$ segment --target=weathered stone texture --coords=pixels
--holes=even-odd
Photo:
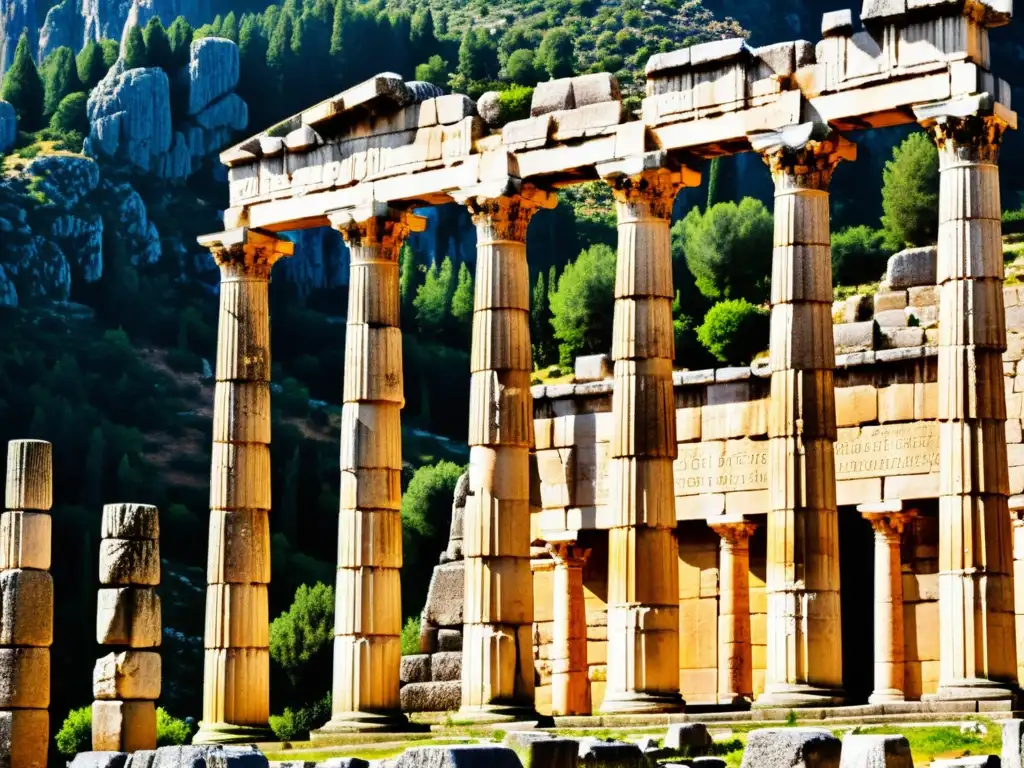
[[[149,588],[131,587],[102,588],[98,592],[97,625],[96,643],[111,645],[121,645],[133,648],[152,648],[160,645],[162,632],[160,599],[155,590]]]
[[[52,505],[52,447],[50,443],[37,440],[17,440],[9,442],[7,459],[5,507],[9,510],[36,511],[48,512]]]
[[[842,742],[828,730],[813,728],[772,728],[750,731],[741,766],[745,768],[839,768]]]
[[[843,738],[840,768],[914,768],[910,745],[905,737],[897,735],[882,736],[850,734]]]
[[[93,673],[93,694],[96,699],[106,700],[123,699],[134,699],[155,700],[159,698],[161,687],[161,658],[159,653],[133,650],[109,654],[96,661]]]
[[[92,712],[92,747],[96,751],[131,752],[138,750],[153,750],[156,744],[156,724],[155,705],[153,701],[94,701]]]

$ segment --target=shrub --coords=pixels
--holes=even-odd
[[[573,368],[577,355],[607,352],[611,345],[611,339],[616,261],[616,252],[606,245],[600,244],[581,252],[575,261],[568,263],[558,280],[557,288],[549,292],[554,337],[559,341],[559,357],[562,367]]]
[[[282,741],[308,740],[309,732],[320,727],[330,720],[332,708],[331,694],[327,693],[325,697],[296,710],[286,707],[281,715],[270,715],[269,724],[276,737]]]
[[[334,588],[317,582],[314,586],[302,585],[298,587],[292,605],[270,624],[270,653],[272,660],[283,669],[293,688],[292,701],[307,701],[322,694],[330,687],[334,630]]]
[[[703,324],[697,330],[698,338],[703,346],[721,362],[729,364],[748,364],[757,353],[767,348],[769,333],[769,315],[767,311],[743,299],[720,302],[712,307],[705,316]]]
[[[1017,234],[1024,233],[1024,208],[1004,211],[1002,216],[1003,234]]]
[[[89,133],[89,124],[87,116],[87,94],[83,92],[77,92],[65,96],[59,103],[50,120],[49,127],[55,132],[62,135],[74,132],[84,135]]]
[[[414,617],[409,617],[403,626],[401,633],[401,653],[403,656],[408,655],[414,655],[420,653],[420,622]]]
[[[832,267],[833,281],[835,285],[857,285],[877,281],[885,269],[891,250],[885,247],[885,232],[862,225],[844,229],[832,235]]]
[[[929,137],[921,131],[910,135],[902,144],[894,148],[892,159],[886,163],[883,173],[882,205],[883,209],[882,223],[887,245],[895,250],[908,246],[921,246],[935,243],[938,229],[938,210],[939,176],[937,150]]]
[[[194,733],[194,729],[189,721],[173,717],[162,707],[158,707],[156,711],[157,747],[184,745],[189,744]]]
[[[85,706],[70,711],[55,737],[55,742],[59,753],[64,756],[70,758],[80,752],[91,750],[92,706]]]
[[[503,125],[510,121],[524,119],[530,116],[530,109],[534,88],[520,85],[514,85],[509,88],[499,92],[499,124]]]

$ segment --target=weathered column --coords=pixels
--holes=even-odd
[[[906,525],[917,513],[913,510],[903,510],[903,503],[899,500],[858,505],[858,510],[874,529],[874,689],[869,699],[870,704],[904,701],[905,662],[901,557],[901,536]]]
[[[741,518],[724,518],[708,522],[710,526],[721,538],[719,567],[718,670],[718,703],[728,705],[749,703],[753,698],[752,661],[749,586],[749,540],[757,528],[754,522]]]
[[[409,230],[422,231],[425,219],[378,205],[362,209],[337,212],[331,216],[332,225],[340,231],[350,248],[350,278],[341,435],[341,468],[332,707],[332,718],[322,731],[382,730],[400,727],[407,721],[401,712],[399,689],[402,615],[399,571],[402,561],[401,490],[401,410],[404,405],[398,254]]]
[[[673,375],[674,341],[671,306],[674,297],[669,230],[674,199],[684,182],[684,172],[666,167],[661,152],[597,168],[599,173],[613,188],[618,215],[618,245],[612,355],[614,361],[613,430],[609,454],[611,526],[609,532],[607,685],[601,711],[647,713],[674,711],[684,706],[679,690],[679,591],[673,463],[677,453]]]
[[[214,410],[206,618],[203,720],[194,743],[221,743],[255,741],[269,737],[269,623],[267,586],[270,580],[270,542],[268,517],[271,503],[270,474],[270,334],[268,294],[270,270],[278,258],[292,254],[294,244],[254,230],[239,229],[199,238],[200,244],[209,247],[221,271],[220,308]]]
[[[590,553],[589,549],[580,548],[573,542],[548,543],[548,549],[554,562],[553,597],[554,622],[551,663],[552,675],[551,707],[553,715],[589,715],[591,711],[590,683],[588,677],[586,612],[583,588],[583,567]]]
[[[0,746],[0,764],[8,768],[46,768],[49,739],[50,653],[53,631],[54,589],[50,573],[51,555],[52,449],[51,443],[35,440],[18,440],[9,442],[6,475],[5,511],[0,514],[0,603],[4,612],[0,625]]]
[[[477,254],[472,342],[469,438],[470,452],[469,489],[464,520],[465,587],[461,718],[496,720],[533,716],[534,710],[534,662],[532,656],[533,595],[530,562],[529,454],[533,444],[533,414],[530,380],[533,366],[529,327],[530,291],[525,242],[528,224],[535,210],[555,204],[553,197],[511,179],[493,187],[464,191],[459,198],[469,209],[477,228]]]
[[[834,380],[835,359],[831,315],[832,295],[828,185],[838,160],[853,156],[853,146],[820,124],[806,124],[751,137],[753,148],[763,154],[775,180],[775,225],[771,296],[770,350],[771,386],[768,427],[769,499],[767,538],[767,663],[765,692],[757,699],[758,706],[795,707],[842,703],[842,670],[838,532],[833,444],[836,438]]]
[[[103,507],[99,565],[101,587],[98,605],[97,642],[118,648],[97,661],[93,670],[92,745],[94,751],[130,752],[156,749],[156,703],[161,691],[161,656],[151,649],[161,645],[161,621],[156,587],[160,583],[159,527],[157,507],[138,504],[110,504]]]
[[[1024,495],[1017,495],[1009,497],[1009,507],[1012,535],[1014,599],[1017,676],[1018,687],[1024,683],[1024,648],[1021,647],[1024,642],[1024,588],[1016,588],[1017,581],[1024,585]]]
[[[1012,544],[1007,502],[1009,484],[1005,432],[1006,414],[1002,356],[1006,348],[998,158],[1001,137],[1015,116],[981,95],[915,109],[918,118],[933,137],[939,149],[940,183],[937,281],[940,294],[939,316],[938,401],[940,473],[939,525],[939,615],[941,634],[938,698],[951,700],[1008,698],[1016,682],[1016,664]]]

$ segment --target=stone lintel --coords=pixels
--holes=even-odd
[[[527,201],[537,208],[549,209],[557,206],[558,200],[557,194],[540,188],[532,184],[523,182],[520,178],[508,175],[483,180],[478,184],[450,191],[450,195],[453,200],[461,205],[467,205],[474,201],[495,200],[517,197]]]
[[[396,209],[381,201],[370,201],[365,204],[332,211],[326,215],[334,229],[344,229],[364,223],[374,219],[403,223],[412,232],[424,232],[428,223],[426,218],[401,209]]]
[[[609,181],[625,178],[639,177],[646,173],[660,171],[666,171],[678,174],[681,186],[699,186],[701,176],[700,172],[680,164],[665,150],[655,150],[638,155],[597,164],[596,169],[598,176]]]
[[[541,542],[547,545],[550,550],[551,545],[564,544],[574,544],[579,536],[579,530],[567,530],[565,531],[543,531],[543,538],[535,541]]]
[[[926,127],[944,119],[977,116],[991,116],[1004,123],[1011,129],[1017,129],[1017,113],[996,101],[990,93],[983,93],[956,97],[952,99],[912,106],[916,120]]]
[[[903,501],[898,499],[891,500],[872,502],[857,505],[857,511],[864,515],[889,515],[903,511]]]
[[[817,122],[807,122],[783,127],[777,130],[756,132],[748,135],[752,149],[756,152],[767,155],[787,151],[802,151],[816,144],[829,143],[834,145],[830,149],[840,160],[855,161],[857,152],[856,144],[835,133],[827,123]]]

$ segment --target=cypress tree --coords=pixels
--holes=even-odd
[[[291,40],[293,32],[293,19],[290,11],[285,9],[280,13],[277,25],[269,41],[266,59],[267,67],[279,90],[283,90],[286,76],[290,64],[291,52]]]
[[[717,202],[719,202],[718,193],[721,159],[720,157],[713,157],[710,162],[708,176],[708,184],[706,210],[711,208]]]
[[[98,43],[90,40],[83,48],[76,58],[77,73],[80,81],[84,88],[91,91],[105,75],[108,69],[104,59],[102,48]]]
[[[47,119],[56,111],[58,106],[63,99],[72,93],[82,90],[82,84],[78,76],[77,65],[73,51],[69,47],[62,46],[53,52],[46,60],[43,67],[45,75],[44,100],[44,115]]]
[[[459,269],[456,286],[451,301],[451,314],[457,325],[468,331],[471,325],[474,309],[474,297],[473,278],[466,264],[462,263]]]
[[[184,66],[188,63],[193,35],[193,28],[184,16],[178,16],[167,31],[167,36],[174,68],[179,68]]]
[[[230,11],[224,19],[219,32],[219,36],[233,41],[237,42],[238,27],[234,11]]]
[[[117,40],[104,39],[99,42],[105,67],[108,71],[117,61],[120,55],[120,46]]]
[[[7,72],[3,80],[2,100],[9,102],[17,114],[19,129],[29,132],[36,131],[43,127],[45,93],[43,84],[30,51],[27,32],[23,32],[19,41],[12,66]]]
[[[347,0],[337,0],[335,4],[332,25],[332,29],[329,52],[335,66],[340,68],[344,66],[346,44],[350,14]]]
[[[129,31],[125,42],[124,53],[125,69],[133,69],[147,66],[147,55],[145,42],[142,31],[138,26],[134,26]]]
[[[439,46],[435,31],[434,21],[431,9],[427,7],[426,9],[417,13],[412,20],[410,32],[410,41],[413,60],[417,62],[425,62],[433,55],[437,54]]]
[[[148,22],[143,33],[144,42],[146,50],[146,65],[150,67],[158,67],[164,69],[169,75],[174,68],[174,58],[168,36],[159,18],[154,16]]]

